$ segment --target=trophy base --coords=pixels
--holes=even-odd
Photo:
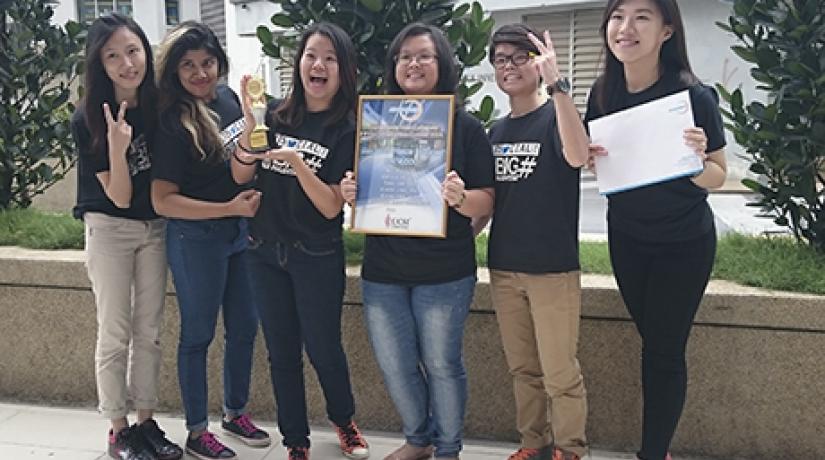
[[[270,149],[268,142],[266,133],[266,129],[259,130],[255,129],[250,135],[250,147],[251,151],[257,153],[264,152]]]

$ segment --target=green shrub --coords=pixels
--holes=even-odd
[[[745,104],[741,90],[729,91],[720,85],[716,85],[730,109],[723,111],[728,120],[727,127],[746,151],[746,157],[752,161],[750,171],[759,176],[761,180],[744,179],[742,183],[759,194],[757,205],[779,225],[789,227],[797,239],[805,242],[820,252],[825,252],[825,4],[820,0],[734,0],[732,15],[727,23],[716,23],[722,28],[734,34],[740,43],[731,49],[744,60],[753,64],[750,74],[759,84],[757,88],[767,92],[767,103],[756,101]]]
[[[74,144],[70,135],[70,117],[74,108],[69,101],[72,83],[80,74],[85,32],[81,24],[71,21],[63,28],[50,24],[53,11],[48,0],[13,0],[0,3],[0,123],[0,210],[12,207],[28,207],[34,197],[62,178],[74,164],[73,150]]]

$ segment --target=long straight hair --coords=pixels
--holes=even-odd
[[[434,90],[435,94],[455,95],[457,107],[461,105],[458,92],[459,74],[458,68],[452,47],[442,31],[437,27],[422,23],[411,23],[398,33],[389,46],[385,61],[385,70],[383,78],[385,94],[394,95],[404,94],[395,76],[396,60],[403,44],[409,38],[420,36],[429,36],[433,42],[438,64],[438,80]]]
[[[664,75],[672,75],[677,76],[680,82],[686,87],[698,83],[698,79],[693,72],[688,59],[684,26],[678,5],[676,0],[650,0],[655,4],[662,16],[664,24],[671,27],[672,31],[671,37],[663,43],[660,51],[659,62]],[[603,43],[603,52],[605,56],[603,71],[596,81],[591,97],[595,97],[597,106],[603,114],[616,110],[618,103],[618,96],[626,91],[626,81],[624,71],[624,65],[617,59],[608,46],[607,27],[613,12],[623,4],[625,0],[610,0],[607,5],[601,22],[600,31]]]
[[[152,48],[143,30],[132,18],[116,13],[111,13],[100,17],[93,22],[88,30],[87,40],[85,48],[85,74],[84,81],[86,93],[78,105],[82,107],[86,125],[90,133],[92,153],[96,155],[108,155],[107,128],[102,106],[106,102],[115,114],[120,102],[115,99],[114,83],[106,72],[101,56],[104,45],[117,30],[124,27],[137,36],[140,40],[146,57],[144,78],[137,90],[138,102],[142,115],[147,145],[151,145],[157,120],[157,94],[154,78]]]
[[[331,116],[326,120],[326,125],[332,125],[354,113],[357,93],[357,60],[355,48],[348,34],[338,26],[331,23],[322,22],[314,24],[304,31],[301,38],[293,60],[292,88],[286,99],[275,111],[273,115],[277,122],[290,127],[295,127],[301,124],[307,111],[305,93],[300,73],[300,64],[309,39],[314,35],[318,34],[329,39],[333,46],[338,64],[339,86],[330,107]]]
[[[218,160],[222,158],[222,144],[217,114],[208,108],[207,104],[191,94],[182,86],[178,73],[178,66],[182,58],[188,51],[203,50],[218,60],[218,76],[223,78],[228,72],[228,59],[216,35],[208,26],[192,21],[187,21],[182,23],[168,33],[161,44],[158,51],[157,80],[159,95],[159,110],[162,117],[178,113],[181,124],[188,133],[196,155],[202,160]]]

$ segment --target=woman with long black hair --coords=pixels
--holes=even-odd
[[[713,214],[707,202],[707,189],[720,187],[726,178],[725,141],[717,95],[713,89],[701,84],[691,69],[687,55],[684,29],[677,2],[673,0],[611,0],[607,5],[600,30],[606,49],[605,68],[591,90],[586,117],[588,121],[688,89],[696,127],[685,129],[683,140],[703,159],[703,171],[692,177],[683,177],[608,195],[608,227],[611,262],[622,297],[642,339],[642,378],[643,400],[642,443],[637,457],[644,460],[669,458],[668,449],[684,406],[687,382],[685,351],[693,320],[707,284],[715,258],[716,238]],[[609,155],[602,146],[591,145],[591,155]]]
[[[151,47],[141,27],[129,17],[114,13],[99,18],[90,25],[86,45],[86,93],[73,116],[72,129],[78,152],[78,193],[73,215],[85,222],[86,265],[96,301],[98,326],[95,363],[99,410],[111,423],[107,453],[114,459],[171,460],[182,457],[182,449],[167,439],[152,417],[156,406],[161,353],[159,340],[166,286],[165,221],[156,214],[150,202],[150,177],[153,158],[152,141],[156,127],[156,91]],[[130,427],[127,418],[131,404],[137,411],[137,424]]]

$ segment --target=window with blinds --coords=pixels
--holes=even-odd
[[[289,94],[292,84],[293,67],[292,65],[294,58],[294,50],[283,48],[281,50],[281,58],[277,60],[274,60],[277,71],[279,83],[280,97],[284,97]]]
[[[200,11],[201,21],[205,24],[210,27],[224,47],[226,46],[226,25],[224,6],[224,0],[200,0]]]
[[[165,0],[165,10],[166,22],[167,26],[175,26],[179,24],[180,20],[180,15],[179,0]]]
[[[584,113],[586,109],[586,101],[587,95],[601,67],[602,42],[599,32],[599,27],[603,12],[602,8],[595,8],[523,16],[523,21],[540,32],[546,30],[550,32],[557,55],[560,71],[570,79],[573,89],[573,98],[580,112]]]
[[[78,0],[77,4],[78,8],[78,16],[82,22],[90,23],[100,16],[114,11],[128,16],[132,16],[132,0]]]

